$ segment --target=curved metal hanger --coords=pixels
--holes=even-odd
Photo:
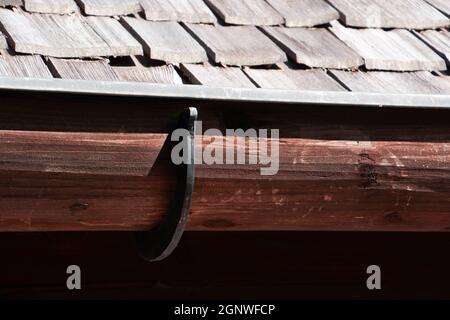
[[[189,108],[181,115],[178,128],[186,129],[189,133],[186,139],[188,139],[188,148],[187,163],[180,164],[177,168],[177,179],[174,199],[170,204],[169,210],[163,221],[153,230],[135,233],[135,238],[138,250],[141,256],[148,261],[160,261],[168,257],[175,249],[178,245],[184,232],[192,202],[192,197],[194,188],[195,176],[195,122],[197,119],[198,113],[196,108]]]

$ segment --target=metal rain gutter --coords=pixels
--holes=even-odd
[[[147,97],[160,98],[180,98],[199,100],[228,101],[316,105],[331,105],[377,107],[431,108],[438,109],[450,109],[450,95],[400,94],[390,94],[347,92],[315,91],[285,90],[279,90],[255,88],[220,88],[197,85],[177,85],[106,81],[51,79],[20,78],[0,77],[0,89],[6,90],[81,94],[119,96]]]

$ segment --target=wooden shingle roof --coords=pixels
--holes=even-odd
[[[352,91],[364,92],[450,94],[448,68],[450,61],[450,6],[448,0],[210,0],[0,0],[0,76],[15,77],[55,78],[199,85],[221,87],[286,89],[291,90]]]

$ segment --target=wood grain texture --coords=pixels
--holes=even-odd
[[[17,77],[30,78],[51,78],[53,77],[49,70],[40,56],[31,55],[29,56],[10,56],[0,55],[0,75],[3,76]]]
[[[170,84],[174,84],[179,85],[183,83],[182,80],[173,66],[169,65],[168,66],[154,67],[145,68],[143,67],[113,67],[114,72],[116,73],[119,79],[123,81],[144,82],[153,83]]]
[[[160,60],[171,63],[193,63],[204,62],[208,60],[205,50],[191,37],[187,31],[176,22],[155,22],[142,20],[133,18],[126,17],[122,20],[127,29],[135,35],[141,43],[147,55],[152,59]]]
[[[435,76],[428,72],[401,73],[387,72],[355,72],[335,71],[330,71],[351,90],[357,92],[382,93],[435,94],[450,94],[450,77],[440,76]]]
[[[111,48],[81,17],[73,15],[54,15],[32,14],[15,12],[5,9],[0,9],[0,22],[4,28],[9,38],[14,50],[21,53],[38,54],[55,57],[84,57],[111,56],[117,53],[116,48]]]
[[[202,0],[141,0],[141,4],[144,10],[145,18],[152,21],[177,21],[191,23],[215,23],[217,20],[215,16],[208,7]]]
[[[126,15],[136,13],[142,9],[138,0],[76,0],[86,15],[107,16],[115,16]]]
[[[234,26],[228,27],[204,25],[187,24],[187,26],[196,37],[196,38],[203,46],[213,60],[217,63],[221,63],[227,65],[232,65],[251,66],[273,64],[286,61],[287,58],[284,52],[279,48],[268,38],[256,28],[252,26]]]
[[[24,6],[26,11],[31,12],[43,13],[54,14],[67,14],[79,11],[78,10],[78,7],[74,0],[54,0],[50,1],[46,0],[24,0]]]
[[[117,20],[106,17],[88,17],[86,20],[91,28],[99,35],[110,48],[111,55],[118,56],[143,55],[143,49],[140,43],[129,33],[125,29]]]
[[[113,70],[106,61],[98,60],[100,61],[67,60],[63,59],[50,58],[49,61],[50,67],[55,76],[61,78],[65,79],[88,80],[98,80],[103,81],[107,80],[112,81],[119,80],[119,79]]]
[[[285,21],[285,25],[288,27],[310,27],[327,23],[339,18],[339,12],[323,0],[268,0],[268,3],[282,15]]]
[[[23,5],[23,0],[0,0],[0,7],[4,7],[9,6],[19,7]]]
[[[437,31],[433,30],[429,30],[418,33],[419,37],[421,38],[442,56],[444,56],[448,64],[450,61],[450,32],[446,30]]]
[[[189,64],[181,64],[181,70],[185,76],[189,79],[191,83],[209,86],[218,87],[252,88],[256,87],[255,86],[240,68],[222,68],[210,66]]]
[[[364,64],[363,59],[352,49],[343,42],[337,38],[326,29],[293,28],[275,27],[265,27],[264,31],[270,37],[296,62],[300,64],[304,64],[310,67],[329,68],[343,69],[356,68]]]
[[[447,17],[423,0],[398,0],[394,1],[386,0],[330,0],[330,2],[341,14],[341,19],[345,25],[357,27],[378,28],[392,28],[423,29],[445,27],[450,25],[450,21]]]
[[[322,70],[270,70],[248,69],[248,68],[244,70],[247,75],[257,83],[259,87],[267,89],[299,90],[331,91],[344,91],[346,90],[330,77]]]
[[[283,17],[273,8],[269,4],[263,0],[242,1],[238,0],[206,0],[206,1],[214,11],[226,24],[243,25],[278,25],[283,23],[284,21]]]
[[[9,48],[8,47],[7,41],[5,36],[0,32],[0,50],[4,50]]]
[[[204,128],[280,128],[280,170],[278,176],[262,177],[258,166],[239,165],[233,166],[198,166],[195,195],[188,230],[316,230],[403,231],[448,231],[450,226],[449,153],[448,111],[428,110],[398,110],[375,108],[316,107],[249,104],[243,110],[241,103],[180,100],[153,100],[137,98],[61,96],[33,94],[32,98],[13,93],[2,96],[0,122],[4,130],[36,131],[53,134],[60,131],[85,132],[91,136],[102,152],[107,152],[112,142],[105,143],[96,137],[96,132],[158,134],[167,132],[167,124],[188,105],[199,106]],[[49,230],[144,230],[156,225],[167,210],[173,191],[174,177],[169,169],[170,150],[163,147],[147,177],[94,174],[96,159],[89,163],[90,174],[57,172],[2,170],[1,165],[31,167],[30,156],[24,153],[12,163],[0,161],[0,209],[2,231]],[[132,156],[126,139],[113,152],[129,159],[149,149],[134,149]],[[52,150],[45,141],[39,138],[32,141],[35,150]],[[0,144],[5,147],[20,144],[20,140],[13,141],[4,139]],[[111,162],[116,171],[127,167],[126,163]],[[80,161],[87,161],[86,154],[80,153]],[[66,163],[65,167],[74,166],[72,160]],[[64,102],[64,109],[57,101]]]
[[[447,15],[450,15],[450,3],[446,0],[425,0],[433,6]]]
[[[398,30],[386,31],[379,29],[353,29],[344,27],[337,22],[333,22],[331,30],[335,35],[353,49],[364,58],[366,68],[370,70],[409,71],[421,71],[446,70],[446,62],[437,54],[425,44],[407,30]]]

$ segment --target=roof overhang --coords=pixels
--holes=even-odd
[[[0,77],[0,90],[28,91],[35,92],[62,93],[97,95],[183,99],[222,101],[266,103],[312,105],[354,106],[369,107],[392,107],[450,109],[450,95],[399,94],[390,94],[347,92],[313,91],[285,90],[278,90],[254,88],[242,88],[210,87],[198,85],[176,85],[107,81],[73,80],[57,79],[14,78],[8,77]]]

